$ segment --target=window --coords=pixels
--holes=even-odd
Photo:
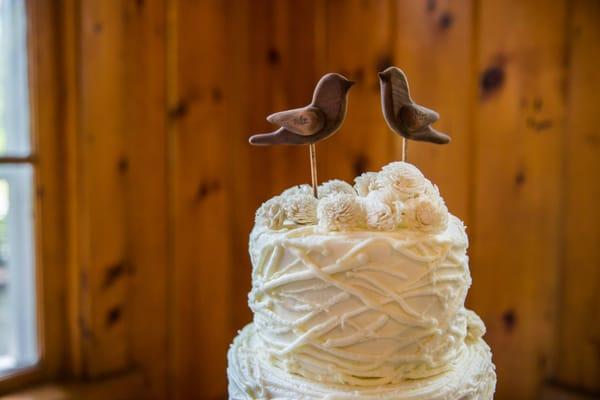
[[[25,0],[0,0],[0,375],[34,364],[38,358],[36,319],[35,281],[33,227],[34,223],[33,190],[34,159],[31,154],[29,112],[29,93],[28,81]]]

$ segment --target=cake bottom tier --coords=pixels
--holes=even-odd
[[[268,363],[261,355],[260,345],[256,337],[253,324],[248,324],[236,337],[228,353],[229,400],[265,399],[383,399],[394,399],[411,400],[415,399],[440,400],[488,400],[493,398],[496,381],[496,377],[490,350],[486,343],[480,339],[472,343],[468,343],[463,354],[454,361],[447,372],[426,379],[408,380],[398,384],[364,388],[353,386],[327,384],[307,379],[301,376],[289,373]]]

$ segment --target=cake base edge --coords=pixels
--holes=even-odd
[[[301,376],[289,373],[268,363],[262,356],[252,322],[241,330],[228,351],[228,388],[230,400],[266,399],[290,398],[299,399],[321,399],[336,400],[357,399],[372,400],[379,399],[420,400],[424,399],[437,400],[461,399],[466,400],[491,400],[495,391],[496,379],[495,368],[491,359],[490,347],[481,339],[467,343],[466,350],[453,364],[450,370],[437,376],[373,388],[327,384],[307,379]]]

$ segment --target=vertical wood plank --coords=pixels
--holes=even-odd
[[[562,268],[559,338],[556,378],[560,383],[592,392],[600,393],[600,310],[598,296],[600,285],[600,212],[596,202],[600,195],[600,180],[595,176],[600,170],[600,130],[597,123],[596,112],[600,90],[600,78],[598,71],[600,48],[598,40],[600,36],[600,2],[580,0],[570,3],[570,21],[568,34],[569,42],[569,76],[567,90],[568,106],[567,110],[565,150],[566,161],[565,165],[564,238],[564,256]]]
[[[332,179],[344,179],[352,184],[354,177],[365,171],[376,170],[390,161],[393,153],[392,138],[384,121],[380,107],[379,86],[377,72],[391,64],[391,47],[392,23],[391,2],[383,0],[373,1],[354,0],[350,1],[324,1],[324,54],[319,68],[321,72],[338,72],[357,82],[350,90],[347,118],[340,131],[317,146],[317,154],[320,165],[320,181]]]
[[[167,232],[165,82],[165,10],[163,2],[107,3],[85,1],[80,4],[81,51],[78,60],[80,83],[79,91],[80,135],[76,151],[77,163],[81,171],[76,182],[78,200],[77,231],[79,250],[79,293],[83,374],[94,377],[138,366],[144,377],[144,397],[164,397],[166,393],[167,299]]]
[[[175,399],[187,399],[200,396],[207,399],[221,397],[226,393],[226,352],[233,333],[230,324],[230,305],[231,259],[229,225],[229,200],[227,186],[230,132],[225,129],[225,120],[235,117],[235,110],[228,109],[223,85],[228,79],[226,39],[227,8],[223,2],[215,0],[198,2],[174,1],[170,43],[173,47],[169,52],[172,66],[169,72],[170,130],[172,149],[172,189],[174,278],[172,285],[172,355],[173,371],[172,394]]]
[[[498,375],[497,398],[536,398],[539,394],[540,384],[547,374],[553,351],[553,331],[556,320],[557,279],[560,236],[561,145],[563,140],[564,102],[562,87],[565,77],[563,62],[566,13],[565,2],[521,1],[496,2],[483,0],[477,14],[478,36],[477,57],[480,91],[474,111],[475,152],[474,169],[474,201],[471,219],[472,258],[471,269],[474,283],[469,295],[469,302],[482,316],[488,327],[486,339],[492,347]]]
[[[65,364],[71,375],[76,376],[81,376],[83,371],[83,354],[81,320],[82,305],[80,301],[81,291],[80,283],[81,255],[81,229],[79,217],[81,206],[80,178],[82,172],[79,164],[80,160],[80,143],[82,139],[79,130],[80,119],[79,110],[79,53],[80,49],[79,40],[79,11],[76,4],[76,0],[65,0],[62,6],[60,23],[63,27],[61,41],[63,50],[61,54],[64,80],[63,82],[65,94],[63,102],[64,130],[65,143],[64,148],[64,163],[66,222],[66,231],[65,240],[69,243],[66,247],[67,287],[65,294],[67,301],[66,308],[69,344]]]
[[[447,145],[437,145],[410,141],[408,145],[408,161],[417,165],[431,181],[438,185],[450,211],[468,223],[469,176],[470,170],[470,105],[475,89],[472,84],[472,57],[474,43],[472,17],[473,2],[469,1],[438,1],[418,2],[404,0],[396,3],[394,30],[393,56],[394,64],[406,71],[408,77],[412,96],[416,102],[439,112],[440,120],[434,125],[436,129],[449,134],[453,140]],[[395,158],[400,159],[402,142],[399,136],[389,131],[394,136],[395,150]]]
[[[80,277],[82,310],[81,315],[84,371],[91,377],[125,368],[132,361],[129,346],[130,324],[130,312],[124,308],[129,299],[129,267],[126,257],[126,199],[125,195],[126,175],[126,147],[120,110],[114,104],[123,101],[125,95],[123,91],[122,60],[124,54],[122,45],[123,29],[121,9],[113,3],[101,3],[84,0],[81,4],[80,74],[81,106],[81,139],[79,153],[79,164],[82,170],[79,183],[82,208],[80,233],[82,249]],[[116,275],[119,279],[106,279]]]
[[[44,375],[52,377],[65,369],[65,354],[69,346],[63,339],[67,326],[65,299],[67,274],[64,268],[66,261],[66,250],[63,244],[66,235],[65,218],[66,210],[63,198],[66,186],[60,157],[65,144],[61,135],[64,125],[61,116],[63,103],[56,100],[64,87],[64,79],[61,79],[62,65],[60,58],[61,39],[59,31],[53,29],[60,21],[60,10],[53,9],[50,1],[40,1],[35,3],[27,2],[29,61],[29,70],[32,140],[38,160],[35,172],[37,202],[36,219],[36,253],[37,267],[36,282],[40,296],[37,300],[38,328],[41,338],[41,347]]]
[[[227,173],[228,190],[232,199],[237,199],[237,203],[244,206],[231,207],[229,228],[231,244],[231,294],[229,316],[231,325],[234,334],[253,318],[247,304],[247,294],[250,289],[251,266],[248,253],[248,238],[254,219],[253,206],[260,201],[260,194],[256,192],[257,186],[255,182],[261,174],[255,169],[260,160],[251,158],[248,140],[250,127],[248,115],[254,103],[254,97],[249,94],[249,84],[256,79],[251,75],[252,68],[249,60],[250,54],[250,36],[252,35],[250,13],[251,8],[249,2],[245,0],[234,4],[228,3],[227,13],[229,16],[227,29],[229,33],[227,37],[231,69],[230,79],[226,80],[224,88],[229,109],[236,114],[236,118],[229,118],[226,125],[230,133]],[[257,8],[257,4],[253,4],[252,9]]]
[[[122,105],[123,133],[126,144],[126,155],[122,157],[119,164],[126,174],[125,194],[127,215],[126,225],[127,267],[131,275],[129,304],[131,327],[131,357],[143,375],[143,398],[165,398],[167,394],[167,366],[165,362],[167,347],[167,277],[171,270],[167,254],[167,185],[166,76],[166,9],[164,0],[156,0],[149,2],[126,2],[121,4],[124,28],[122,40],[125,57],[122,64],[123,84]]]

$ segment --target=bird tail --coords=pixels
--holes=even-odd
[[[447,134],[438,131],[430,126],[427,126],[419,135],[415,135],[410,139],[417,141],[425,141],[436,144],[446,144],[450,143],[451,139]]]
[[[268,133],[252,135],[249,139],[249,143],[253,145],[261,146],[279,144],[286,144],[290,145],[299,144],[303,144],[302,139],[303,137],[295,134],[291,132],[284,128],[281,128],[276,131]]]
[[[261,134],[256,134],[252,136],[248,139],[250,144],[260,146],[265,145],[269,145],[277,143],[277,136],[278,131],[273,132]]]

